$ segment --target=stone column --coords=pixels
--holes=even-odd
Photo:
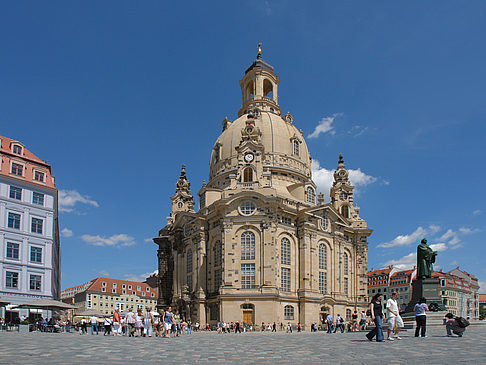
[[[172,301],[173,279],[174,262],[173,260],[171,244],[168,237],[159,237],[153,240],[159,245],[158,254],[158,267],[159,273],[158,277],[159,297],[157,303],[157,308],[159,309],[170,305]]]

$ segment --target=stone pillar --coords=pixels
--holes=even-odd
[[[158,268],[159,272],[158,279],[159,295],[157,303],[157,308],[160,309],[170,305],[172,301],[173,280],[173,276],[174,264],[173,260],[171,244],[168,237],[159,237],[153,240],[159,245],[158,254]]]

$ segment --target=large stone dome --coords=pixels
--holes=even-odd
[[[303,179],[310,178],[311,168],[311,160],[306,143],[301,132],[293,124],[293,117],[289,113],[283,117],[273,112],[263,110],[256,113],[260,114],[255,117],[254,111],[244,114],[234,121],[224,120],[224,130],[215,143],[212,153],[210,167],[210,180],[237,167],[238,163],[238,147],[244,138],[244,133],[248,126],[248,120],[254,121],[253,127],[261,133],[260,141],[263,148],[264,166],[271,170],[287,170],[296,174]]]

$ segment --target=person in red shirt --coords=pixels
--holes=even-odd
[[[113,322],[114,336],[121,335],[121,317],[117,308],[113,314]]]

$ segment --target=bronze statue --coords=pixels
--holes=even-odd
[[[435,263],[435,257],[437,256],[437,252],[432,250],[427,244],[427,240],[424,238],[421,242],[417,247],[417,279],[422,279],[431,278],[433,269],[433,263]]]

